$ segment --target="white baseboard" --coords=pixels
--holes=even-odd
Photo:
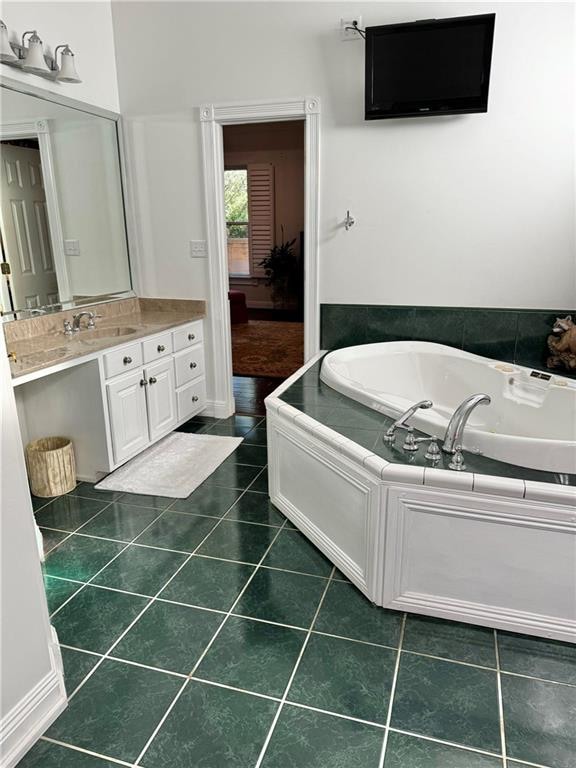
[[[67,706],[67,699],[61,670],[53,669],[0,721],[0,753],[2,757],[2,768],[14,768],[26,753],[38,740],[47,729]]]
[[[234,414],[235,410],[235,402],[233,398],[231,402],[225,401],[221,401],[207,400],[205,409],[202,411],[202,415],[210,416],[216,418],[226,418]]]

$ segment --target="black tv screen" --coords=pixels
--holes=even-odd
[[[485,112],[487,108],[495,14],[472,16],[370,27],[366,29],[366,59],[365,118],[372,119]]]

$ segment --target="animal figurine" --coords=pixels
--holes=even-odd
[[[563,318],[557,318],[552,329],[552,334],[548,336],[547,340],[548,348],[551,353],[547,361],[547,367],[552,368],[558,368],[563,366],[570,371],[576,371],[576,325],[573,321],[571,316],[569,315]]]

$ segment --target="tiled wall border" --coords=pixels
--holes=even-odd
[[[576,310],[508,309],[381,305],[335,304],[321,304],[321,348],[328,350],[362,344],[387,341],[418,340],[444,344],[487,357],[546,371],[548,352],[546,340],[557,317],[571,315],[576,319]],[[576,373],[570,374],[563,369],[554,369],[557,374],[576,377]]]

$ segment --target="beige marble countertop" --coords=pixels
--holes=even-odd
[[[133,342],[140,339],[205,317],[205,303],[201,301],[149,299],[128,299],[120,301],[83,307],[78,309],[5,324],[4,329],[8,354],[15,356],[10,361],[12,375],[14,379],[70,361],[93,355],[98,352]],[[87,329],[82,320],[82,330],[72,335],[64,335],[63,326],[64,320],[71,320],[73,315],[85,310],[94,311],[97,315],[95,329]]]

